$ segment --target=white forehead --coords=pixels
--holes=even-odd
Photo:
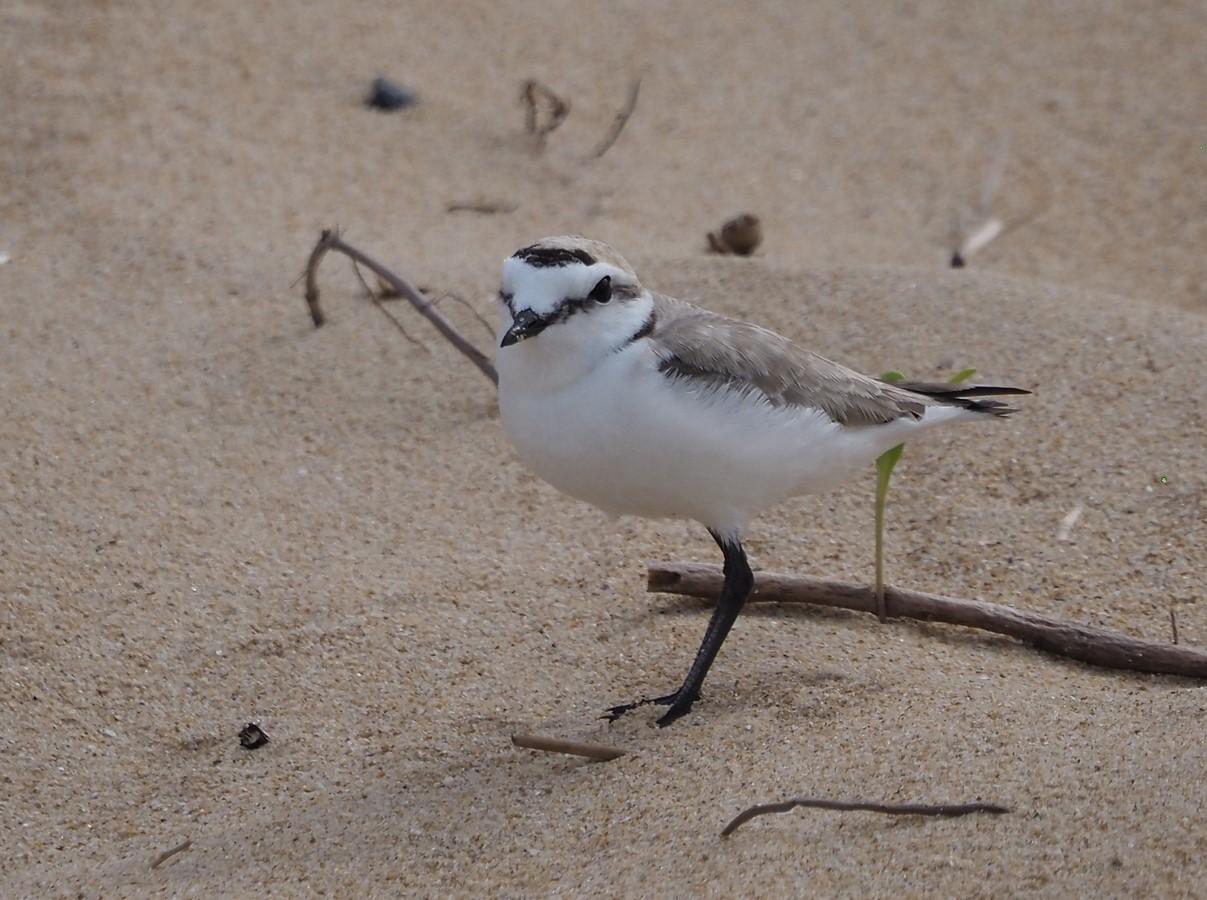
[[[589,266],[578,263],[559,266],[533,266],[521,259],[510,257],[503,262],[501,291],[513,295],[512,305],[515,310],[530,309],[539,314],[549,313],[565,299],[585,297],[604,276],[611,276],[616,284],[628,284],[632,279],[627,272],[607,263],[599,262]]]

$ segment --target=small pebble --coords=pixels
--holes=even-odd
[[[707,236],[710,250],[715,253],[740,255],[745,256],[751,255],[761,243],[762,239],[761,223],[756,215],[744,213],[730,219],[724,223],[719,233],[710,232]]]
[[[267,734],[255,723],[248,723],[239,733],[240,744],[244,749],[255,750],[269,742]]]
[[[409,107],[419,102],[417,96],[411,91],[383,77],[378,77],[372,82],[369,93],[365,100],[365,106],[384,111],[392,111]]]

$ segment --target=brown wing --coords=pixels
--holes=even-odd
[[[690,379],[708,387],[735,389],[759,394],[774,406],[790,405],[823,410],[832,420],[845,425],[867,425],[885,423],[906,416],[917,418],[935,401],[861,374],[797,346],[780,335],[757,326],[731,319],[670,298],[655,295],[656,322],[651,338],[660,359],[659,370],[670,377]]]

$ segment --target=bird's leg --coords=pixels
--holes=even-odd
[[[739,539],[735,536],[722,536],[709,529],[724,554],[724,582],[721,594],[700,647],[687,676],[681,687],[673,693],[662,697],[646,699],[613,707],[605,714],[605,719],[614,720],[631,710],[648,704],[667,705],[671,707],[656,723],[664,727],[689,712],[699,694],[702,683],[753,587],[753,576]]]
[[[701,686],[716,656],[751,592],[754,580],[745,553],[737,536],[722,536],[709,529],[724,554],[724,581],[720,598],[703,640],[683,685],[679,688],[669,710],[658,720],[658,725],[664,727],[689,712],[694,702],[699,696]]]

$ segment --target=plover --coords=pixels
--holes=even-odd
[[[670,706],[657,723],[664,726],[690,711],[708,671],[752,589],[753,579],[740,539],[751,518],[791,496],[828,490],[869,465],[884,451],[940,424],[1006,416],[1015,410],[985,396],[1029,393],[1016,387],[880,382],[797,346],[776,333],[649,291],[618,252],[600,242],[572,236],[547,238],[517,251],[503,263],[497,359],[502,423],[522,462],[554,487],[614,515],[692,519],[706,526],[724,556],[724,587],[702,643],[681,687],[670,694],[611,707],[609,719],[648,703]]]

